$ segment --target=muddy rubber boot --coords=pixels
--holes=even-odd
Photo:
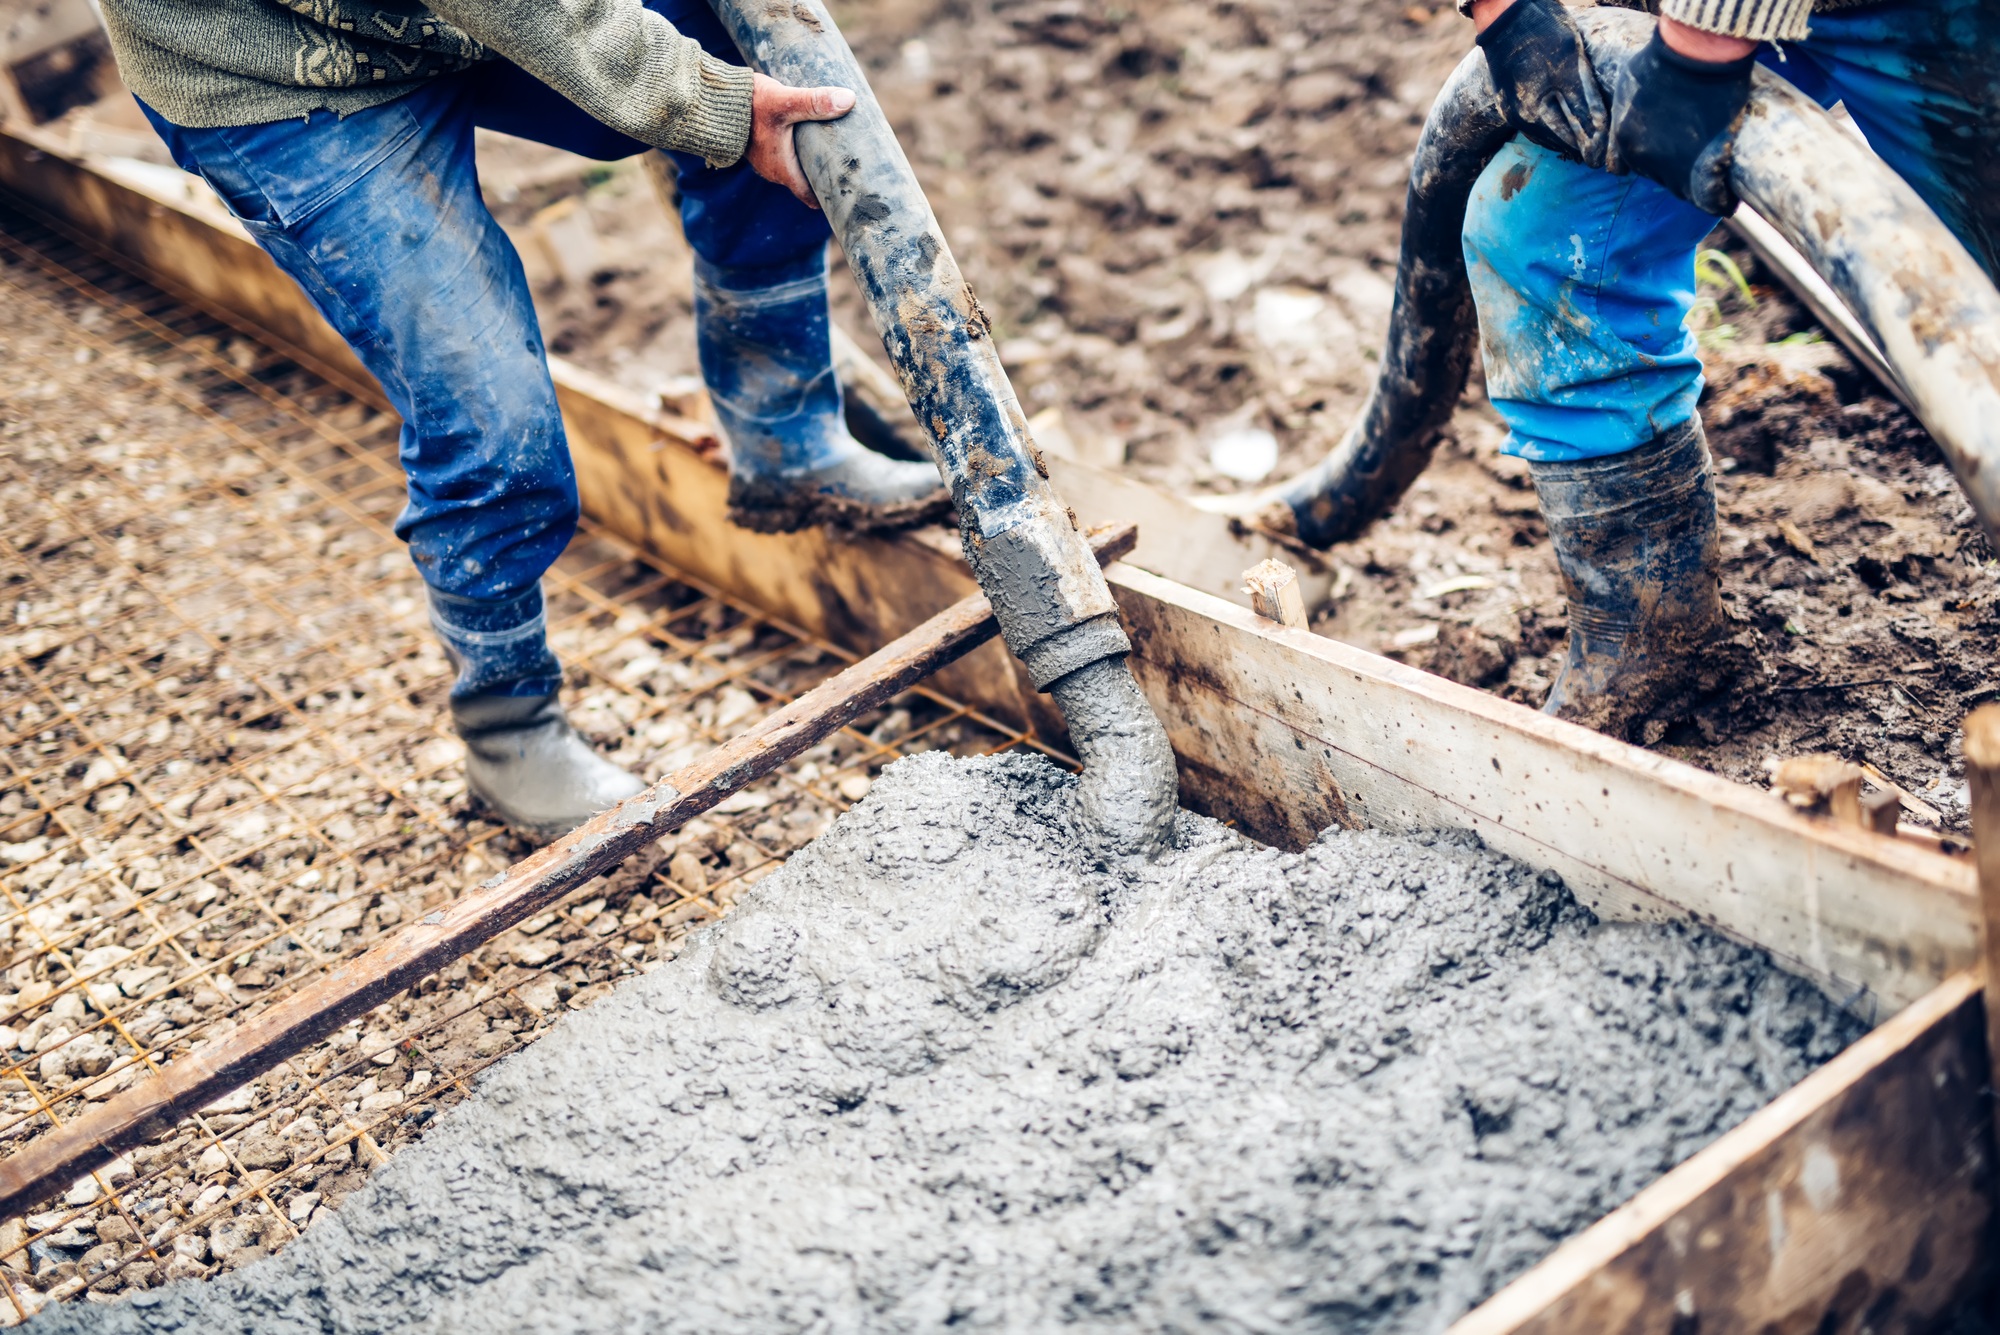
[[[844,421],[841,389],[833,371],[823,256],[806,265],[783,270],[730,269],[696,262],[695,309],[700,360],[714,410],[728,442],[730,462],[729,514],[736,524],[759,532],[785,532],[823,523],[868,532],[905,527],[941,518],[951,503],[934,464],[893,460],[867,449],[849,434]]]
[[[1738,666],[1725,646],[1730,630],[1720,599],[1716,501],[1705,439],[1697,418],[1626,454],[1567,463],[1531,463],[1530,470],[1559,564],[1568,600],[1569,636],[1565,660],[1543,710],[1627,740],[1646,721],[1665,722],[1726,685]]]
[[[538,586],[516,597],[496,600],[471,599],[429,589],[432,623],[457,673],[449,702],[455,729],[466,745],[468,789],[474,799],[516,830],[544,840],[561,836],[607,807],[644,789],[643,780],[602,758],[570,727],[558,700],[562,668],[547,645],[542,597]]]

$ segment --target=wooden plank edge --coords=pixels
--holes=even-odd
[[[1842,1105],[1871,1081],[1883,1078],[1891,1062],[1958,1024],[1963,1028],[1965,1008],[1978,1002],[1982,983],[1973,971],[1962,971],[1866,1035],[1837,1056],[1554,1252],[1450,1327],[1446,1335],[1514,1335],[1531,1330],[1607,1332],[1624,1328],[1582,1323],[1559,1309],[1588,1285],[1604,1283],[1615,1266],[1649,1245],[1684,1257],[1701,1239],[1669,1236],[1677,1222],[1780,1151],[1792,1149],[1811,1121],[1841,1118]],[[1699,1330],[1704,1335],[1759,1328],[1745,1323],[1743,1310],[1717,1312],[1704,1296],[1683,1287],[1643,1325],[1647,1330]],[[1923,1210],[1934,1206],[1940,1183],[1911,1181],[1902,1200],[1863,1201],[1860,1208],[1879,1212]],[[1978,1234],[1963,1239],[1970,1262],[1962,1267],[1959,1284],[1946,1275],[1937,1287],[1965,1296],[1982,1276],[1978,1262],[1983,1246]],[[1782,1304],[1810,1306],[1814,1298],[1832,1302],[1851,1272],[1831,1270],[1819,1276],[1817,1289],[1777,1299]],[[1975,1079],[1954,1092],[1975,1105],[1960,1116],[1984,1124],[1981,1083]],[[1974,1193],[1990,1200],[1992,1165],[1990,1151],[1983,1166],[1985,1190]],[[1915,1128],[1880,1127],[1882,1137],[1907,1134]],[[1817,1321],[1784,1328],[1812,1329]],[[1990,1213],[1978,1228],[1991,1229]]]
[[[1114,583],[1147,600],[1191,612],[1230,630],[1268,640],[1328,668],[1370,676],[1451,712],[1472,716],[1578,756],[1641,774],[1659,784],[1696,795],[1709,804],[1785,829],[1802,839],[1853,857],[1897,866],[1901,871],[1966,896],[1969,904],[1975,892],[1974,872],[1967,861],[1932,849],[1801,814],[1765,792],[1475,688],[1320,635],[1258,617],[1254,610],[1170,581],[1127,563],[1113,567]]]
[[[1989,704],[1976,708],[1964,722],[1962,749],[1971,797],[1974,846],[1981,901],[1981,959],[1984,979],[1988,1062],[1992,1087],[2000,1092],[2000,705]],[[1993,1111],[1996,1135],[2000,1135],[2000,1094],[1996,1094]]]

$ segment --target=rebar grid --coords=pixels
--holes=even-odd
[[[14,614],[0,644],[0,1023],[0,1145],[28,1140],[361,950],[527,851],[515,836],[466,809],[457,739],[440,726],[448,669],[426,626],[420,583],[389,527],[403,499],[394,418],[44,225],[0,209],[0,282],[15,318],[0,334],[18,374],[0,394],[0,571]],[[468,1079],[625,975],[650,968],[865,791],[870,773],[898,755],[939,746],[969,754],[1042,743],[921,686],[548,912],[72,1189],[58,1206],[0,1225],[0,1318],[22,1319],[53,1297],[107,1298],[174,1276],[210,1273],[282,1244],[466,1089]],[[618,760],[653,777],[689,761],[851,661],[851,657],[692,580],[587,523],[545,582],[551,637],[569,672],[573,721]]]

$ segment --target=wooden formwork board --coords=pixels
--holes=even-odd
[[[1135,645],[1134,670],[1172,736],[1188,800],[1273,843],[1296,848],[1328,824],[1473,828],[1494,848],[1560,873],[1583,901],[1607,916],[1699,920],[1768,950],[1878,1026],[1867,1038],[1561,1249],[1458,1324],[1455,1333],[1916,1330],[1982,1278],[1995,1249],[1994,1171],[1979,990],[1976,880],[1970,862],[1798,813],[1774,797],[1256,614],[1127,562],[1108,572]],[[656,411],[573,367],[554,367],[586,506],[600,522],[770,613],[851,648],[872,649],[972,590],[952,535],[939,530],[886,540],[744,533],[722,518],[724,481],[714,442],[702,426]],[[341,342],[231,220],[127,169],[84,165],[0,129],[0,189],[128,259],[168,286],[353,382],[366,379]],[[959,665],[946,689],[1002,718],[1051,722],[1054,716],[995,645]]]
[[[1112,581],[1135,644],[1135,666],[1181,757],[1184,789],[1194,802],[1274,842],[1295,848],[1332,823],[1400,830],[1451,826],[1472,828],[1493,848],[1560,873],[1582,901],[1607,918],[1694,918],[1765,948],[1872,1022],[1908,1004],[1977,957],[1976,884],[1970,862],[1797,812],[1774,796],[1313,633],[1281,626],[1241,607],[1126,566],[1113,568]]]
[[[1954,1303],[1992,1259],[1994,1182],[1981,1088],[1986,1078],[1979,980],[1970,972],[1957,974],[1554,1253],[1453,1326],[1447,1335],[1555,1335],[1559,1332],[1783,1333],[1921,1330]]]

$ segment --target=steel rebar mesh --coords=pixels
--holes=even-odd
[[[0,334],[0,570],[11,612],[0,638],[0,1147],[16,1149],[518,858],[528,846],[467,808],[456,740],[441,723],[449,672],[425,622],[420,583],[389,527],[403,500],[394,417],[42,223],[0,208],[0,285],[13,318]],[[23,1219],[0,1222],[0,1322],[78,1293],[102,1300],[173,1277],[215,1273],[283,1244],[466,1089],[469,1078],[628,975],[673,957],[682,939],[865,792],[871,773],[899,755],[936,746],[967,754],[1041,743],[921,687],[314,1050],[292,1059]],[[849,662],[849,657],[677,573],[588,522],[545,582],[552,639],[569,672],[572,720],[619,761],[654,777],[692,759]]]

